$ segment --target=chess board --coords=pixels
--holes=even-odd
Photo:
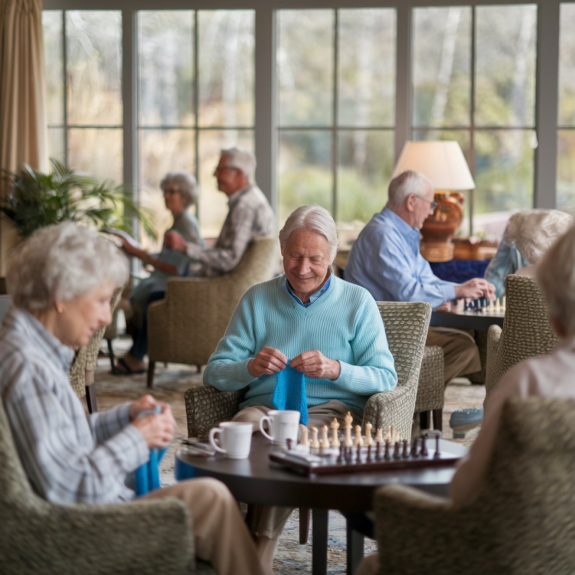
[[[430,449],[420,447],[415,449],[398,442],[386,450],[383,446],[361,447],[341,448],[339,452],[331,449],[324,453],[303,453],[296,450],[279,451],[270,453],[269,460],[288,469],[307,476],[376,471],[429,468],[455,465],[460,456],[445,450],[440,451],[438,442]]]

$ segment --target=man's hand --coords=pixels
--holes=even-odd
[[[289,365],[306,376],[314,378],[335,380],[340,376],[341,367],[339,361],[330,359],[325,356],[318,350],[314,350],[305,352],[292,359]]]
[[[262,375],[272,375],[282,370],[286,367],[288,361],[285,355],[279,350],[269,347],[264,347],[256,356],[248,362],[247,368],[249,373],[254,377],[259,377]]]
[[[167,248],[175,249],[186,253],[186,249],[187,245],[186,242],[181,235],[174,231],[166,232],[165,238],[164,245]]]
[[[455,287],[456,299],[464,298],[474,300],[484,297],[490,301],[495,299],[495,286],[484,279],[480,278],[475,278]]]

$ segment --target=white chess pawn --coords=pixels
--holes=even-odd
[[[308,429],[305,425],[301,424],[299,426],[301,431],[299,445],[307,446],[308,448],[310,443],[308,437]]]
[[[332,431],[332,435],[331,446],[333,448],[338,448],[340,447],[340,443],[338,437],[338,432],[340,425],[336,418],[334,417],[333,421],[331,422],[330,427]]]
[[[354,445],[357,446],[363,446],[363,440],[361,432],[361,426],[356,424],[355,428],[355,432]]]
[[[327,425],[323,425],[322,430],[322,437],[320,443],[320,447],[322,450],[325,449],[329,449],[330,445],[328,434],[328,427]]]
[[[320,445],[318,439],[318,431],[317,427],[311,427],[311,435],[310,448],[313,449],[319,449]]]
[[[501,301],[501,311],[504,312],[505,312],[506,308],[506,296],[502,296]]]
[[[375,442],[378,443],[383,443],[384,441],[383,435],[383,431],[381,427],[376,429]]]
[[[372,424],[368,422],[365,426],[365,444],[368,446],[374,445],[374,441],[372,437]]]

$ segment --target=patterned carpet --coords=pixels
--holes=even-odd
[[[170,364],[167,368],[161,366],[156,369],[153,394],[157,399],[169,403],[172,407],[181,435],[187,435],[186,418],[183,397],[185,390],[192,386],[202,384],[201,377],[193,367]],[[137,399],[146,392],[146,374],[122,377],[111,376],[109,359],[103,358],[99,360],[96,376],[97,396],[99,410],[105,410],[121,402]],[[279,575],[311,572],[311,534],[307,545],[299,545],[299,526],[297,510],[289,520],[279,542],[273,572]],[[446,391],[444,414],[444,438],[449,439],[453,438],[449,423],[449,417],[454,409],[469,407],[482,407],[485,391],[483,386],[469,384],[465,378],[450,384]],[[330,512],[329,527],[328,574],[344,574],[346,566],[345,541],[345,521],[338,512]],[[177,446],[175,441],[164,458],[161,469],[163,486],[174,482],[174,456]],[[475,439],[478,429],[468,433],[465,439],[458,441],[468,445]],[[376,550],[375,542],[366,540],[365,553]]]

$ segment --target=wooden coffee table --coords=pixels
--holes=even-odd
[[[373,496],[375,489],[386,484],[400,484],[412,486],[431,494],[445,496],[454,471],[454,467],[446,467],[395,471],[391,470],[383,471],[305,477],[271,464],[268,457],[273,445],[260,434],[254,434],[250,457],[243,460],[233,460],[217,455],[208,458],[189,455],[180,450],[176,455],[175,473],[178,480],[202,477],[213,477],[223,482],[237,500],[250,504],[304,508],[312,509],[312,530],[313,540],[312,559],[314,575],[325,575],[327,567],[328,510],[338,510],[344,512],[365,512],[373,509]],[[440,449],[462,456],[466,454],[467,448],[457,443],[440,440]],[[357,560],[348,558],[348,572]]]

